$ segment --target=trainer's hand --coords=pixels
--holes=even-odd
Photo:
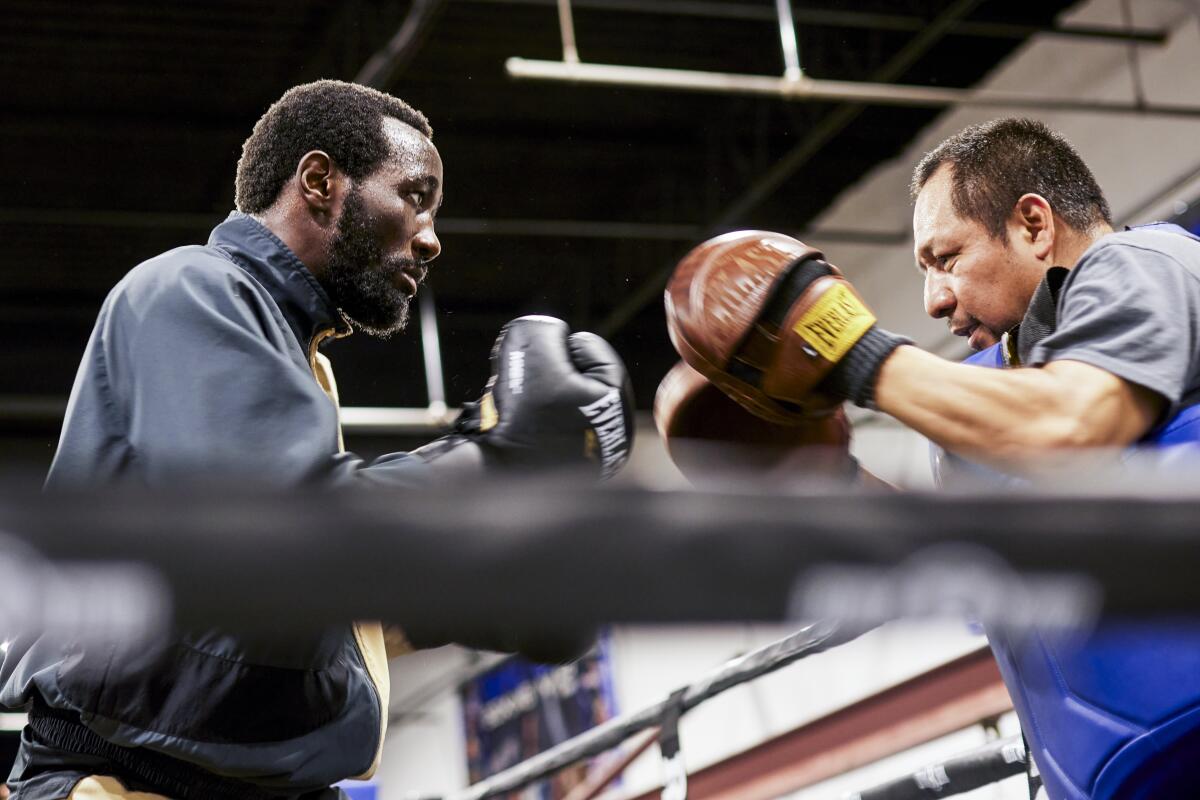
[[[905,340],[877,328],[876,318],[841,272],[823,259],[822,253],[784,234],[760,231],[743,231],[716,237],[697,246],[679,263],[664,293],[668,331],[683,360],[752,412],[776,423],[793,424],[807,416],[828,414],[846,398],[865,407],[873,404],[873,385],[883,360]]]
[[[416,451],[431,461],[450,456],[449,451],[469,443],[475,447],[485,463],[522,467],[556,467],[578,465],[592,469],[600,478],[612,477],[627,461],[633,438],[633,401],[630,381],[621,359],[607,342],[592,333],[571,333],[565,321],[545,316],[526,316],[508,323],[501,331],[491,354],[492,374],[481,401],[468,405],[456,426],[459,435]]]

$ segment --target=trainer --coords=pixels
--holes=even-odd
[[[1138,448],[1144,464],[1195,459],[1200,436],[1200,239],[1176,225],[1153,224],[1114,233],[1107,203],[1093,175],[1066,140],[1035,121],[1010,119],[968,128],[924,156],[913,173],[915,253],[925,280],[925,309],[978,351],[967,364],[1011,369],[988,373],[948,364],[907,346],[885,361],[877,387],[879,406],[965,458],[935,452],[935,466],[942,484],[962,478],[978,483],[983,473],[966,459],[1019,468],[1026,474],[1068,465],[1077,447]],[[987,631],[1049,798],[1056,800],[1198,796],[1200,786],[1200,630],[1163,623],[1155,627],[1104,626],[1086,641],[1040,632]],[[949,402],[939,408],[913,379],[922,370],[934,381],[945,366],[956,376],[942,386]],[[970,417],[963,415],[964,402],[980,404]]]
[[[681,263],[667,289],[668,331],[686,363],[754,413],[781,425],[831,414],[846,400],[890,414],[950,453],[935,459],[943,483],[962,478],[1008,480],[1066,468],[1082,458],[1113,458],[1134,446],[1165,461],[1200,450],[1200,239],[1175,225],[1157,224],[1115,232],[1106,200],[1087,166],[1065,139],[1034,120],[1005,119],[966,129],[923,157],[912,180],[916,263],[925,280],[925,309],[978,351],[966,364],[953,363],[910,345],[909,340],[881,329],[863,299],[821,253],[778,233],[732,233],[701,245]],[[1165,626],[1137,628],[1105,627],[1085,641],[1038,632],[1015,635],[990,630],[991,643],[1051,800],[1200,796],[1200,630]]]
[[[393,453],[369,463],[342,450],[335,380],[320,345],[356,330],[384,337],[404,328],[410,302],[441,249],[434,223],[443,195],[443,166],[426,117],[395,97],[348,83],[323,81],[294,88],[268,109],[245,144],[236,177],[236,211],[214,229],[206,245],[175,248],[134,268],[112,291],[102,306],[72,391],[60,441],[46,484],[49,490],[120,483],[164,489],[192,479],[285,487],[372,484],[411,487],[489,467],[577,466],[598,476],[612,474],[626,460],[632,432],[628,380],[619,358],[603,340],[548,317],[523,317],[505,326],[492,353],[493,380],[451,434],[413,453]],[[0,703],[30,711],[9,785],[20,800],[120,798],[191,800],[332,800],[344,795],[333,782],[371,775],[378,763],[388,716],[388,672],[383,629],[379,623],[344,624],[301,642],[248,641],[216,630],[189,631],[135,652],[121,643],[88,648],[29,635],[12,641],[4,659]],[[394,653],[407,647],[396,633]]]

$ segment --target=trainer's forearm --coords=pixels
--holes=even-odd
[[[1098,402],[1088,387],[1074,386],[1061,375],[1047,369],[999,370],[950,362],[910,345],[898,348],[882,366],[875,389],[877,407],[950,451],[999,467],[1027,466],[1034,459],[1044,459],[1056,450],[1065,455],[1067,448],[1110,446],[1129,443],[1136,435],[1092,423],[1104,413],[1083,414],[1089,403]]]

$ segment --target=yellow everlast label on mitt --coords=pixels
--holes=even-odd
[[[792,329],[814,348],[822,357],[831,362],[838,362],[876,321],[875,317],[844,283],[835,283],[800,319]]]

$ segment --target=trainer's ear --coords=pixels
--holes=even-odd
[[[1044,197],[1035,193],[1026,193],[1019,198],[1014,207],[1010,223],[1011,229],[1015,229],[1020,241],[1029,247],[1039,260],[1046,260],[1052,255],[1056,237],[1055,219],[1051,205]]]
[[[343,177],[328,154],[318,149],[307,153],[300,159],[295,178],[300,196],[311,213],[323,218],[332,218],[336,210],[338,190],[338,184]]]

